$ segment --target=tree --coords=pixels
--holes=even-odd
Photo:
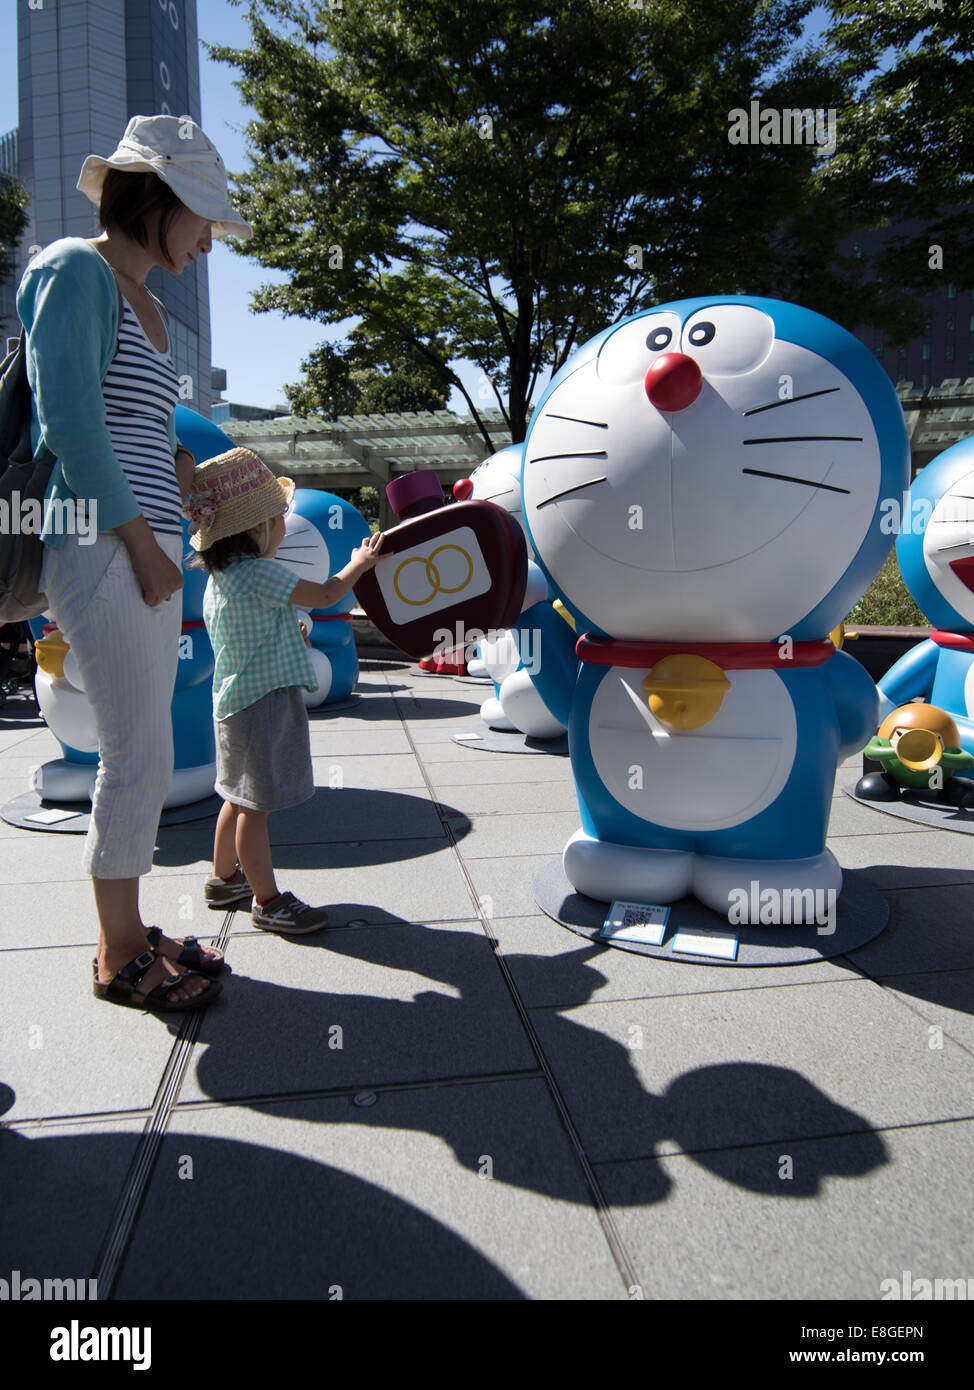
[[[862,204],[822,190],[815,175],[825,160],[816,143],[731,143],[731,113],[757,98],[762,108],[826,110],[846,105],[854,80],[837,59],[798,41],[813,0],[695,0],[492,0],[459,9],[448,0],[391,0],[390,5],[330,8],[324,0],[250,0],[251,49],[211,48],[214,58],[240,68],[239,90],[258,114],[248,127],[252,167],[235,180],[241,208],[256,230],[242,252],[290,276],[286,284],[261,289],[253,306],[335,323],[353,315],[376,360],[395,363],[406,348],[464,395],[487,440],[473,397],[449,364],[463,359],[477,363],[516,441],[524,438],[530,401],[542,370],[559,367],[575,347],[619,317],[658,302],[698,293],[747,292],[796,300],[841,320],[873,322],[895,334],[919,330],[920,306],[863,275],[863,263],[837,255],[838,241],[856,227]]]
[[[872,224],[892,228],[878,267],[887,284],[932,288],[948,280],[963,288],[974,287],[974,90],[974,0],[919,0],[893,4],[886,0],[830,0],[832,21],[826,37],[851,90],[837,117],[841,134],[835,156],[821,172],[822,183],[844,201],[859,200],[870,212]],[[942,257],[930,253],[933,246],[942,248]]]
[[[28,221],[26,210],[30,197],[25,186],[17,180],[7,177],[0,177],[0,283],[7,282],[15,266],[15,251]]]
[[[443,410],[446,405],[450,388],[441,381],[438,371],[410,345],[404,345],[400,360],[383,369],[371,364],[376,360],[365,341],[356,340],[343,351],[332,344],[322,344],[300,364],[305,374],[303,382],[284,386],[292,412],[297,415],[322,413],[332,420],[342,415]]]

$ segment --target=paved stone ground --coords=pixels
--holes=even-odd
[[[890,901],[891,924],[875,942],[849,956],[808,966],[753,970],[652,960],[594,946],[543,917],[532,900],[531,879],[578,825],[567,758],[478,752],[452,743],[452,731],[478,728],[482,688],[419,674],[404,662],[363,662],[362,703],[345,713],[312,715],[316,800],[271,821],[280,882],[308,901],[330,903],[339,929],[291,942],[251,930],[249,913],[210,914],[201,900],[212,844],[213,819],[159,831],[155,870],[144,883],[145,916],[173,933],[192,931],[225,943],[232,972],[211,1009],[167,1019],[103,1005],[89,991],[95,916],[78,837],[1,827],[0,1275],[98,1278],[100,1294],[123,1298],[330,1298],[627,1299],[636,1285],[648,1299],[879,1299],[882,1279],[969,1277],[974,1143],[974,860],[969,836],[908,826],[836,793],[830,843],[843,866],[867,877]],[[0,802],[23,791],[30,766],[59,752],[26,699],[0,709]]]

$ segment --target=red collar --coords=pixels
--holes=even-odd
[[[824,664],[836,651],[831,639],[793,642],[786,657],[787,648],[782,643],[702,643],[642,642],[595,638],[585,633],[576,643],[576,652],[581,661],[597,665],[647,668],[668,655],[689,654],[705,657],[724,669],[790,669]]]
[[[974,636],[946,631],[933,630],[930,634],[930,640],[941,647],[965,651],[974,652]]]

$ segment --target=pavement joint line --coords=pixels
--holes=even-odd
[[[581,1169],[593,1201],[597,1218],[627,1292],[644,1287],[584,1148],[582,1141],[546,1056],[528,1011],[519,994],[508,964],[491,929],[489,920],[482,907],[482,900],[470,876],[447,817],[443,814],[442,805],[436,797],[424,764],[410,733],[404,724],[404,733],[409,741],[432,797],[445,832],[451,843],[457,865],[465,883],[482,929],[492,948],[494,956],[528,1040],[537,1059],[560,1120]]]
[[[365,1090],[379,1094],[434,1090],[440,1087],[455,1087],[529,1080],[544,1080],[544,1074],[540,1067],[532,1070],[522,1070],[381,1083],[366,1081],[334,1088],[326,1088],[289,1092],[274,1092],[224,1098],[212,1097],[176,1102],[172,1113],[176,1115],[201,1110],[247,1107],[266,1104],[297,1104],[309,1101],[340,1099],[354,1096]]]
[[[655,1004],[665,1000],[682,999],[698,999],[706,996],[741,995],[751,991],[777,988],[810,987],[859,983],[878,983],[867,976],[845,978],[841,977],[821,980],[795,980],[763,983],[756,981],[737,987],[699,989],[601,999],[590,998],[583,1000],[527,1005],[531,1012],[554,1011],[639,1003]],[[761,969],[767,973],[768,967],[752,967],[756,970]],[[673,964],[691,964],[688,962],[673,962]],[[779,968],[800,968],[795,966]],[[736,975],[728,978],[740,978]]]
[[[111,1301],[133,1236],[134,1231],[187,1066],[202,1024],[203,1009],[194,1009],[185,1013],[159,1082],[151,1113],[146,1122],[96,1259],[91,1278],[98,1280],[98,1301]],[[222,950],[227,941],[231,914],[227,911],[216,939],[216,947]]]
[[[119,1120],[148,1119],[152,1111],[144,1107],[139,1109],[93,1112],[45,1117],[27,1117],[0,1122],[0,1131],[6,1130],[15,1131],[30,1129],[35,1130],[53,1127],[62,1127],[89,1123],[93,1121],[101,1122]]]
[[[747,1142],[716,1145],[704,1148],[670,1150],[643,1155],[600,1159],[593,1161],[596,1167],[660,1161],[669,1158],[693,1158],[708,1154],[722,1154],[768,1147],[779,1147],[787,1144],[816,1143],[883,1135],[905,1131],[958,1124],[968,1124],[974,1121],[974,1115],[968,1116],[948,1117],[837,1132],[819,1135],[794,1135]]]
[[[893,976],[877,978],[867,974],[867,978],[891,997],[893,1002],[904,1007],[927,1027],[936,1027],[941,1026],[933,1023],[910,999],[902,997],[904,992],[888,981],[906,976]],[[955,1036],[946,1026],[942,1026],[942,1034],[948,1038],[965,1053],[974,1059],[974,1048]],[[950,1008],[946,1005],[939,1005],[934,1001],[928,1001],[936,1008]],[[922,972],[926,973],[960,973],[958,972]]]

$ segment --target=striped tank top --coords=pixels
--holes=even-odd
[[[153,531],[181,535],[181,500],[168,433],[168,421],[178,399],[178,380],[169,349],[159,353],[148,340],[130,304],[123,299],[117,350],[103,383],[107,425],[114,450],[142,512]]]

